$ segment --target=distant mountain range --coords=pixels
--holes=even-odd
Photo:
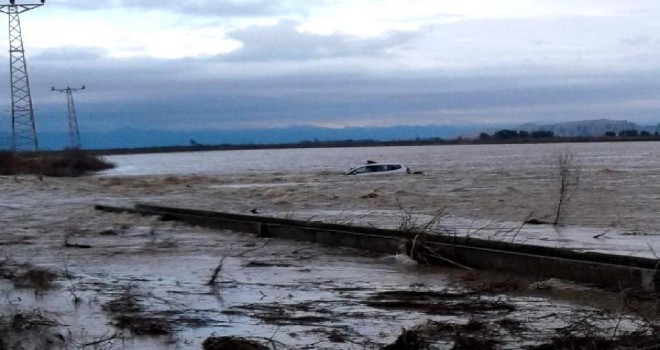
[[[294,126],[282,128],[260,129],[206,130],[189,130],[173,131],[167,130],[126,128],[105,132],[90,132],[80,131],[83,148],[92,149],[134,148],[172,146],[188,146],[194,143],[200,145],[209,145],[232,144],[230,145],[296,143],[304,141],[368,140],[391,141],[437,138],[452,139],[476,130],[475,126],[451,126],[425,125],[422,126],[364,127],[330,128],[307,126]],[[67,146],[68,133],[43,132],[38,135],[40,147],[44,149],[61,149]]]

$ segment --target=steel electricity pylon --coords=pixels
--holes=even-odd
[[[31,151],[36,152],[38,148],[32,101],[30,90],[28,74],[21,31],[19,14],[32,10],[43,5],[45,1],[43,0],[39,3],[21,4],[16,4],[14,0],[10,0],[10,5],[0,5],[0,12],[8,14],[9,20],[9,42],[10,74],[11,96],[11,111],[12,149],[14,153],[24,151]]]
[[[56,91],[66,93],[67,101],[67,112],[69,131],[69,147],[73,149],[81,149],[81,144],[79,131],[76,113],[75,105],[73,96],[73,92],[86,89],[84,85],[80,88],[58,88],[52,87],[51,91]]]

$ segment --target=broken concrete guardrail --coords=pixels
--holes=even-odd
[[[578,252],[563,248],[555,248],[480,239],[470,237],[383,229],[252,215],[248,215],[143,204],[138,204],[131,208],[96,205],[95,209],[110,212],[124,212],[159,216],[164,220],[174,220],[205,227],[252,233],[260,236],[308,241],[326,245],[348,247],[390,254],[397,253],[404,246],[407,253],[417,260],[423,260],[431,264],[460,266],[469,268],[512,272],[548,278],[552,277],[586,283],[613,290],[633,288],[649,291],[656,291],[660,285],[657,271],[660,260],[591,252]]]

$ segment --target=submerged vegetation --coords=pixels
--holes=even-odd
[[[9,151],[0,151],[0,175],[34,174],[40,173],[39,168],[40,170],[39,160],[33,156],[17,156],[13,153]]]
[[[55,155],[51,155],[43,157],[43,174],[49,176],[80,176],[85,175],[91,172],[95,172],[113,168],[114,164],[110,163],[95,155],[92,155],[80,149],[67,149],[62,153]]]
[[[0,175],[10,175],[33,174],[57,177],[73,177],[86,175],[95,172],[113,168],[114,164],[107,162],[101,157],[79,149],[68,149],[64,151],[56,153],[46,153],[38,155],[32,154],[21,154],[17,155],[8,151],[0,151]]]

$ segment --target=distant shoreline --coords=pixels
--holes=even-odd
[[[513,139],[500,140],[496,139],[464,139],[460,138],[448,140],[440,139],[429,139],[390,141],[358,140],[318,141],[304,141],[296,143],[261,144],[231,144],[176,146],[165,146],[130,148],[100,149],[90,149],[85,151],[95,155],[118,155],[187,152],[216,151],[253,150],[319,148],[377,147],[412,146],[472,145],[530,144],[555,143],[584,143],[623,142],[643,142],[660,141],[660,136],[656,135],[645,136],[625,137],[618,136],[610,137],[563,137],[541,138]],[[46,153],[58,153],[64,151],[42,151]]]

